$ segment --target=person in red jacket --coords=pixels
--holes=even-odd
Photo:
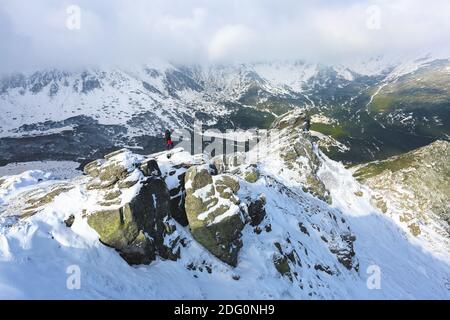
[[[172,132],[168,129],[167,128],[164,135],[164,139],[166,144],[166,149],[169,150],[173,148],[173,142],[171,138],[171,134]]]

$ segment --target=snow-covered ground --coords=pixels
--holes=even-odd
[[[186,239],[186,247],[182,248],[179,261],[166,261],[159,258],[147,266],[130,266],[111,248],[104,246],[99,240],[98,234],[89,226],[83,214],[93,195],[84,186],[86,177],[77,177],[63,181],[74,187],[56,196],[53,202],[34,215],[24,219],[18,219],[9,214],[13,208],[29,192],[35,189],[61,183],[61,176],[36,170],[1,178],[0,207],[0,298],[9,299],[262,299],[450,299],[450,249],[436,239],[415,238],[403,231],[394,220],[380,212],[370,204],[370,190],[360,185],[347,169],[318,152],[322,164],[318,175],[332,195],[332,205],[328,204],[303,191],[301,181],[292,177],[293,171],[286,170],[274,151],[260,163],[261,177],[255,184],[241,180],[240,198],[253,197],[263,194],[266,199],[266,226],[270,224],[272,231],[258,234],[248,224],[243,231],[243,247],[240,252],[237,268],[233,268],[214,257],[192,238],[188,229],[177,224],[176,235]],[[356,238],[354,244],[355,258],[360,268],[348,270],[330,253],[329,244],[338,241],[343,232],[352,232]],[[295,251],[300,263],[291,266],[293,280],[283,276],[274,268],[272,257],[277,252],[276,241],[284,251]],[[178,149],[169,160],[164,153],[154,155],[164,175],[180,163],[196,163],[200,159]],[[73,289],[73,276],[80,274],[80,289]],[[63,221],[72,215],[76,218],[69,229]],[[330,266],[330,273],[319,270],[318,265]],[[426,245],[425,241],[433,241],[438,250]],[[303,233],[299,229],[300,224],[309,231]],[[7,173],[16,174],[11,167]],[[355,195],[360,190],[363,196]]]
[[[81,174],[81,171],[79,170],[80,164],[76,162],[70,161],[32,161],[34,162],[29,162],[11,163],[7,165],[0,168],[0,177],[5,176],[17,175],[22,173],[26,171],[37,170],[42,170],[46,172],[51,173],[53,178],[58,179],[68,179],[73,178]]]

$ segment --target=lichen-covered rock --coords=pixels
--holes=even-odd
[[[330,204],[332,203],[332,200],[330,195],[328,191],[322,181],[315,175],[307,175],[306,178],[306,182],[307,182],[303,189],[304,190],[309,193]]]
[[[105,160],[98,169],[98,178],[101,187],[106,188],[114,184],[120,180],[124,180],[128,177],[129,173],[133,172],[140,164],[140,157],[132,153],[129,150],[123,149],[112,153],[105,156]]]
[[[216,178],[214,182],[215,188],[215,189],[221,198],[230,200],[230,201],[236,205],[238,205],[240,202],[239,198],[236,195],[240,188],[240,185],[238,180],[232,176],[228,175],[220,175],[222,176]]]
[[[113,184],[120,180],[125,178],[128,173],[128,168],[123,167],[121,164],[114,162],[110,163],[107,163],[101,166],[100,171],[98,177],[100,180],[106,184]]]
[[[209,251],[221,260],[233,266],[237,265],[238,252],[242,246],[241,235],[241,231],[244,226],[241,216],[241,211],[239,205],[239,199],[236,194],[240,187],[237,179],[228,175],[211,176],[209,168],[205,166],[195,166],[188,169],[185,177],[186,195],[186,200],[185,207],[190,229],[193,237]]]
[[[85,166],[84,171],[85,173],[93,178],[85,185],[88,190],[112,189],[119,182],[119,188],[129,188],[134,185],[139,181],[142,171],[136,171],[141,162],[142,157],[135,154],[126,149],[122,149],[109,154],[105,156],[105,160],[97,160],[90,163]]]
[[[103,183],[100,179],[96,178],[94,179],[93,179],[86,184],[86,189],[90,191],[95,190],[101,189],[105,189],[110,187],[114,185],[115,184],[111,182],[105,183]]]
[[[280,242],[275,242],[274,244],[278,251],[278,252],[273,255],[273,262],[276,269],[281,275],[288,278],[292,282],[294,279],[295,275],[292,271],[290,264],[291,262],[294,267],[296,263],[302,265],[296,258],[297,254],[288,241],[284,246]]]
[[[113,189],[115,190],[111,190],[104,193],[103,199],[107,201],[115,200],[116,199],[120,199],[120,197],[122,193],[120,190],[121,189]]]
[[[260,173],[257,167],[255,166],[249,166],[244,170],[243,175],[245,180],[250,183],[256,183],[258,180],[260,176]]]
[[[412,235],[417,237],[418,236],[421,234],[421,230],[419,225],[415,223],[411,223],[413,224],[408,225],[408,227]]]
[[[156,178],[149,178],[139,183],[141,183],[135,194],[129,201],[122,200],[124,203],[118,206],[107,207],[90,213],[88,217],[88,223],[99,235],[101,242],[116,249],[127,262],[131,264],[147,264],[154,260],[157,252],[163,246],[164,230],[164,220],[169,216],[169,193],[163,180]]]
[[[186,174],[186,187],[187,189],[198,190],[206,186],[211,185],[213,181],[211,175],[209,171],[209,167],[205,166],[194,166],[190,168],[189,168]]]
[[[331,199],[327,190],[324,184],[317,174],[321,164],[320,160],[315,151],[317,147],[308,139],[307,139],[298,133],[294,133],[295,141],[292,145],[286,148],[286,153],[280,155],[285,161],[286,165],[295,171],[301,173],[301,177],[304,182],[304,190],[325,201],[330,203]]]
[[[126,153],[130,153],[130,151],[129,150],[124,148],[125,149],[121,149],[117,150],[105,155],[104,158],[105,160],[109,160],[119,155]]]
[[[129,264],[147,264],[154,260],[157,255],[164,259],[176,260],[180,256],[179,239],[170,239],[175,227],[170,217],[172,212],[172,199],[168,186],[159,166],[155,159],[146,159],[127,150],[122,149],[105,156],[105,160],[93,162],[87,166],[87,172],[91,174],[92,179],[86,183],[86,187],[91,197],[96,203],[90,206],[91,210],[85,212],[89,224],[99,235],[100,241],[106,245],[116,249]]]
[[[89,163],[84,167],[83,171],[85,174],[95,178],[99,176],[100,170],[100,168],[103,163],[103,161],[101,160],[96,160],[94,161]]]
[[[121,189],[125,189],[130,188],[140,181],[141,177],[141,172],[138,170],[136,170],[131,173],[132,174],[127,175],[124,179],[118,181],[117,186]]]

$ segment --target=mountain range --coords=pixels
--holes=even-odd
[[[165,129],[192,128],[195,120],[201,121],[205,129],[216,128],[223,131],[230,129],[268,128],[276,117],[292,109],[301,108],[307,110],[311,117],[311,130],[319,144],[330,157],[348,164],[355,164],[389,157],[426,145],[438,139],[448,140],[450,107],[449,87],[450,61],[444,57],[426,55],[407,59],[388,59],[382,56],[345,65],[328,65],[298,61],[277,61],[239,64],[182,66],[162,61],[154,61],[144,66],[121,68],[93,68],[75,71],[51,70],[3,75],[0,81],[0,164],[36,160],[68,160],[85,163],[119,147],[127,147],[142,153],[156,152],[163,148],[162,133]]]

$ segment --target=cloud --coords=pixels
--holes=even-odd
[[[213,61],[226,61],[235,58],[246,58],[247,52],[251,51],[251,47],[250,47],[257,35],[253,30],[243,25],[226,25],[218,30],[210,40],[208,46],[208,58]]]
[[[94,1],[84,0],[2,0],[0,4],[0,71],[6,71],[52,67],[76,68],[92,65],[115,64],[139,64],[155,58],[181,63],[198,63],[239,62],[276,59],[300,59],[328,62],[351,60],[358,56],[370,56],[382,54],[403,54],[418,51],[425,52],[446,49],[450,30],[450,0],[436,0],[425,2],[421,0],[342,0],[338,1],[268,0],[249,0],[245,1],[229,0],[98,0]],[[66,9],[72,4],[80,7],[80,30],[67,29],[67,20],[70,16]]]

